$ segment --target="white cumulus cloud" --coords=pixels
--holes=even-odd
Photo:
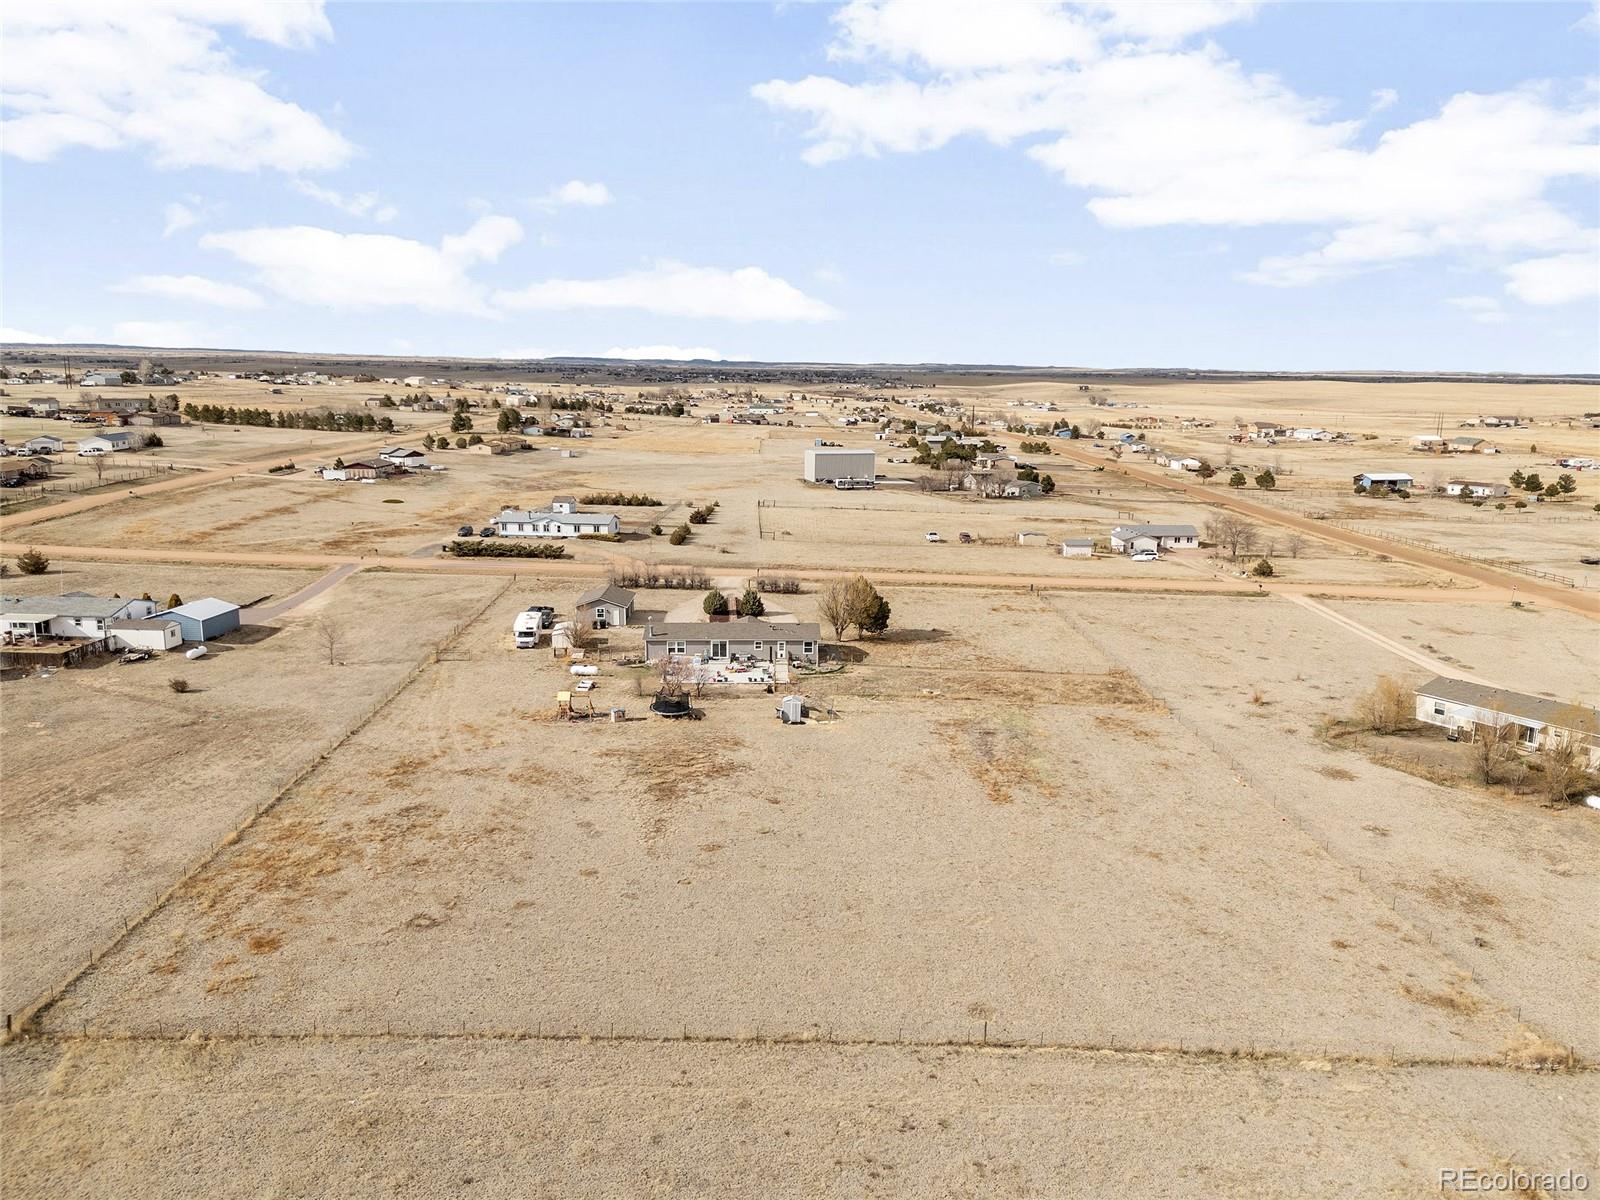
[[[139,150],[163,168],[202,166],[244,171],[266,168],[295,171],[337,167],[351,155],[352,146],[318,116],[271,92],[264,72],[242,64],[220,36],[224,28],[280,48],[305,49],[332,36],[320,0],[141,0],[133,4],[100,0],[23,0],[5,5],[0,19],[7,48],[0,102],[4,151],[28,161],[45,161],[70,148]]]
[[[226,283],[195,275],[141,275],[114,286],[111,290],[124,293],[143,294],[231,309],[250,309],[262,307],[263,301],[258,294],[240,285]]]
[[[804,293],[786,281],[754,266],[728,270],[661,261],[650,268],[598,279],[552,279],[533,283],[522,289],[496,293],[496,301],[505,308],[519,310],[634,309],[664,315],[742,321],[823,321],[839,315],[831,306]]]
[[[577,206],[586,207],[604,206],[613,202],[614,197],[605,183],[571,180],[550,190],[535,202],[543,207]]]
[[[310,226],[270,227],[209,234],[201,238],[201,247],[226,251],[255,270],[258,283],[286,299],[310,305],[352,309],[401,306],[432,312],[452,312],[483,316],[495,315],[482,286],[470,277],[470,267],[492,262],[524,236],[520,222],[505,216],[484,214],[464,233],[444,237],[438,246],[385,234],[347,234]]]
[[[1252,6],[1221,3],[1163,4],[854,0],[837,13],[831,57],[840,64],[869,63],[873,70],[859,81],[832,74],[762,83],[752,93],[771,108],[808,119],[806,160],[819,165],[848,157],[933,151],[962,136],[1015,145],[1067,184],[1088,193],[1087,208],[1102,224],[1127,229],[1181,225],[1310,227],[1316,238],[1312,248],[1267,256],[1244,278],[1274,286],[1302,286],[1444,254],[1503,270],[1510,294],[1536,304],[1581,294],[1583,259],[1591,278],[1600,271],[1593,230],[1556,198],[1561,185],[1600,178],[1600,111],[1591,88],[1534,83],[1493,93],[1455,94],[1433,116],[1371,136],[1366,124],[1394,98],[1382,89],[1362,119],[1339,119],[1327,102],[1298,95],[1284,80],[1246,67],[1197,34],[1248,15]]]
[[[204,339],[192,323],[180,321],[150,321],[134,320],[115,323],[113,327],[113,343],[123,345],[174,348],[191,348],[201,345]]]
[[[398,209],[393,205],[383,201],[375,191],[346,195],[303,178],[292,180],[292,187],[301,194],[358,218],[370,218],[379,223],[386,223],[398,216]]]

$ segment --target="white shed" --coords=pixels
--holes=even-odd
[[[161,652],[174,649],[181,645],[183,640],[180,624],[175,620],[150,618],[142,619],[129,618],[109,621],[106,627],[108,635],[115,646],[128,649],[139,649]]]
[[[1061,552],[1064,557],[1089,558],[1093,556],[1094,543],[1092,538],[1066,538],[1061,542]]]

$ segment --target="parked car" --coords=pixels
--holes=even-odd
[[[959,532],[958,537],[961,544],[971,544],[974,540],[970,532]]]
[[[474,536],[475,530],[471,524],[466,524],[459,527],[457,533],[457,538],[468,538]]]
[[[89,448],[81,449],[77,452],[77,456],[86,457],[102,456],[106,454],[106,450],[102,447],[91,447]]]
[[[485,525],[479,531],[479,536],[485,538],[493,537],[497,535],[497,529],[491,525]]]
[[[1158,560],[1160,556],[1158,552],[1154,550],[1141,550],[1133,553],[1129,556],[1132,562],[1153,562]]]

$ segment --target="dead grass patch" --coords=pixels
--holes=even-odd
[[[1446,1011],[1468,1016],[1475,1014],[1483,1008],[1481,1000],[1467,991],[1458,983],[1452,983],[1443,990],[1433,991],[1408,983],[1401,983],[1400,993],[1414,1002]]]
[[[1343,767],[1325,765],[1316,769],[1318,773],[1328,779],[1339,781],[1352,781],[1356,779],[1356,774]]]

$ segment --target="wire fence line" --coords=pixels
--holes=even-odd
[[[1426,550],[1446,556],[1557,583],[1567,587],[1578,588],[1578,582],[1572,577],[1549,572],[1501,559],[1473,554],[1441,546],[1435,543],[1406,537],[1388,532],[1377,531],[1363,528],[1357,523],[1330,518],[1321,518],[1325,523],[1367,536]]]
[[[96,1042],[157,1045],[187,1043],[196,1035],[213,1041],[276,1043],[482,1042],[732,1046],[977,1050],[1120,1056],[1129,1058],[1178,1057],[1207,1063],[1241,1062],[1298,1066],[1309,1059],[1356,1067],[1393,1068],[1451,1067],[1496,1070],[1522,1069],[1501,1055],[1405,1053],[1392,1044],[1385,1054],[1327,1043],[1309,1046],[1254,1038],[1228,1045],[1203,1036],[1155,1040],[1109,1034],[1077,1038],[976,1019],[909,1036],[905,1027],[875,1033],[813,1026],[794,1030],[757,1025],[735,1032],[697,1030],[682,1022],[668,1025],[621,1027],[614,1023],[548,1022],[523,1027],[475,1026],[461,1019],[443,1027],[338,1028],[313,1021],[310,1029],[248,1029],[242,1021],[201,1030],[178,1022],[157,1022],[148,1029],[106,1029],[84,1021],[73,1027],[30,1035],[35,1039],[63,1045]],[[1600,1068],[1565,1047],[1559,1059],[1543,1064],[1546,1068],[1592,1072]]]
[[[106,927],[99,944],[58,981],[19,1010],[4,1014],[7,1034],[31,1033],[34,1022],[100,961],[120,947],[132,933],[150,919],[258,821],[319,770],[329,757],[364,729],[408,689],[430,666],[441,660],[445,652],[514,584],[515,577],[508,579],[471,617],[459,622],[361,718],[317,753],[286,783],[272,795],[245,808],[229,824],[229,830],[185,861],[174,882],[158,890],[143,906]]]

